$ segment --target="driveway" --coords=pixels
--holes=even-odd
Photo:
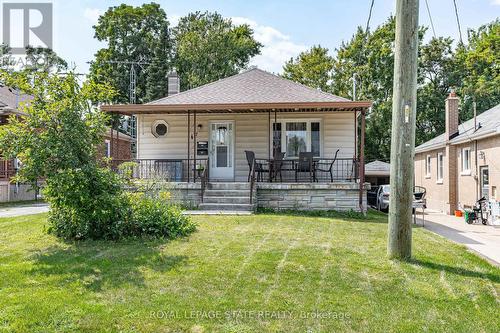
[[[446,215],[438,212],[426,211],[425,220],[425,228],[457,243],[465,245],[468,248],[494,264],[500,267],[500,226],[496,226],[477,224],[470,225],[464,222],[464,218],[458,218],[454,216]]]
[[[35,214],[47,212],[49,211],[49,206],[45,203],[38,203],[34,204],[24,205],[19,205],[7,207],[0,207],[0,218],[11,217]]]

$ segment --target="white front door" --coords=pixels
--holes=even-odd
[[[234,122],[229,121],[225,122],[214,122],[210,124],[210,178],[212,179],[229,180],[234,178]]]

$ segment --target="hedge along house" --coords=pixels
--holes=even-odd
[[[103,111],[137,117],[137,157],[134,175],[140,178],[161,174],[167,176],[183,194],[181,198],[206,209],[251,209],[255,206],[275,208],[365,210],[365,192],[368,185],[364,183],[364,143],[365,113],[372,103],[368,101],[352,101],[293,82],[253,67],[239,74],[183,92],[179,92],[179,79],[175,72],[168,76],[169,96],[143,105],[108,105],[102,107]]]

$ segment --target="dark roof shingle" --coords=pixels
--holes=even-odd
[[[306,86],[283,78],[257,68],[252,68],[241,73],[189,90],[170,96],[153,101],[147,104],[169,105],[167,104],[221,104],[244,103],[280,103],[295,102],[299,103],[304,102],[341,102],[350,100],[338,96],[315,89]]]

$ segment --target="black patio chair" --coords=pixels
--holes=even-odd
[[[323,172],[331,174],[330,175],[331,182],[333,182],[333,168],[334,164],[336,161],[338,153],[341,150],[339,149],[336,150],[333,160],[330,162],[322,162],[320,161],[316,163],[315,171],[318,172],[318,171]]]
[[[246,151],[245,149],[245,151],[247,162],[249,166],[248,182],[250,181],[252,166],[255,160],[255,153],[252,151]],[[255,171],[257,174],[257,181],[261,180],[263,179],[262,174],[262,173],[267,172],[269,172],[269,170],[264,168],[262,164],[263,163],[259,163],[255,162]]]
[[[274,158],[272,162],[272,175],[270,175],[270,176],[272,180],[276,180],[276,179],[279,173],[280,178],[280,182],[283,182],[282,178],[283,160],[285,153],[279,152],[275,152],[274,154]]]
[[[314,168],[313,156],[313,152],[300,152],[299,155],[295,168],[295,181],[298,182],[298,177],[299,173],[309,173],[310,179],[311,182],[316,181],[316,176]]]

